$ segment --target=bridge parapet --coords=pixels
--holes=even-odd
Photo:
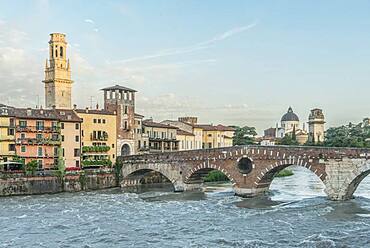
[[[179,151],[147,154],[119,157],[119,160],[125,163],[128,162],[128,163],[138,161],[174,161],[203,160],[226,157],[227,158],[247,153],[254,157],[265,158],[284,158],[288,156],[297,156],[313,158],[328,159],[342,159],[343,157],[350,158],[366,158],[370,157],[370,149],[346,148],[341,148],[302,146],[262,146],[248,145],[246,146],[237,146],[220,148]]]

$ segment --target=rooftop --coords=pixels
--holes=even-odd
[[[195,136],[193,133],[187,132],[183,130],[179,129],[177,131],[177,135],[191,136]]]
[[[48,109],[47,110],[43,109],[20,108],[19,108],[14,108],[10,110],[11,114],[12,115],[13,115],[17,117],[17,118],[28,119],[41,119],[56,120],[59,118],[58,117],[54,110]]]
[[[292,108],[290,106],[286,114],[283,115],[281,120],[282,122],[285,121],[295,121],[299,122],[299,120],[298,116],[294,113]]]
[[[113,90],[128,91],[132,92],[136,92],[138,91],[122,86],[121,86],[117,84],[117,85],[101,89],[101,90],[106,91]]]
[[[82,120],[77,114],[74,110],[68,109],[54,109],[56,115],[59,120],[65,122],[82,122]]]
[[[200,128],[201,128],[206,131],[235,131],[235,128],[230,127],[226,126],[220,124],[216,126],[207,124],[195,124],[197,125],[193,125],[193,127]]]
[[[179,128],[168,125],[155,122],[154,122],[151,120],[145,120],[142,122],[144,126],[150,127],[165,128],[173,129],[177,129]]]
[[[110,115],[117,115],[115,114],[117,113],[113,112],[107,110],[101,109],[102,110],[98,109],[76,109],[75,111],[78,113],[84,114],[83,113],[87,114]]]

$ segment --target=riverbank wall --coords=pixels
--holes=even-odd
[[[117,187],[118,185],[115,174],[113,173],[93,173],[85,174],[79,173],[77,174],[67,174],[62,177],[58,176],[30,176],[20,175],[4,177],[0,177],[0,196],[30,195],[59,193],[64,192],[74,192],[95,190],[111,188]]]

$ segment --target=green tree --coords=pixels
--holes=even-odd
[[[233,145],[243,145],[254,144],[255,142],[255,136],[257,136],[257,133],[255,127],[251,127],[247,126],[243,127],[235,126],[231,126],[236,129],[235,132],[233,139]]]
[[[299,145],[298,141],[296,139],[292,139],[295,137],[292,137],[292,135],[287,134],[279,141],[278,142],[279,145]]]
[[[33,161],[28,162],[25,167],[26,173],[27,175],[31,175],[30,174],[34,176],[36,171],[38,167],[38,162],[35,160],[31,160]]]
[[[370,126],[362,123],[356,124],[349,123],[348,125],[344,125],[339,127],[332,127],[327,130],[325,136],[325,141],[323,145],[329,147],[349,147],[366,148],[370,148]]]

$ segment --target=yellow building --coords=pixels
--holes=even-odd
[[[144,129],[144,133],[148,134],[149,140],[149,152],[159,152],[174,151],[179,149],[178,145],[179,141],[176,138],[178,128],[168,125],[154,122],[151,120],[144,120],[142,124]]]
[[[0,168],[4,169],[4,164],[5,164],[13,159],[12,158],[16,155],[15,150],[15,123],[14,119],[11,115],[9,107],[0,104]]]
[[[81,126],[82,120],[77,114],[74,110],[62,109],[54,109],[55,113],[58,119],[61,132],[61,142],[62,154],[66,168],[75,167],[81,167],[80,157],[81,159]]]
[[[116,113],[104,110],[78,109],[76,111],[79,117],[82,118],[81,129],[82,165],[85,167],[108,166],[115,163],[116,159],[116,147],[117,143],[116,122]]]
[[[229,127],[221,125],[214,126],[212,125],[195,125],[196,127],[204,129],[203,130],[203,141],[202,148],[212,148],[229,147],[233,145],[233,138],[235,130],[234,128]]]
[[[179,129],[177,130],[176,139],[178,140],[179,144],[178,144],[180,152],[182,150],[189,150],[196,149],[195,135],[192,133],[190,133]]]
[[[233,145],[233,137],[236,129],[222,125],[213,126],[215,125],[203,125],[197,124],[198,118],[196,117],[179,117],[177,121],[173,120],[166,120],[161,122],[161,124],[172,125],[170,126],[177,127],[180,131],[177,132],[179,144],[179,150],[186,150],[199,149],[210,148],[229,147]],[[190,142],[188,146],[186,142]],[[190,136],[191,133],[194,136]]]

